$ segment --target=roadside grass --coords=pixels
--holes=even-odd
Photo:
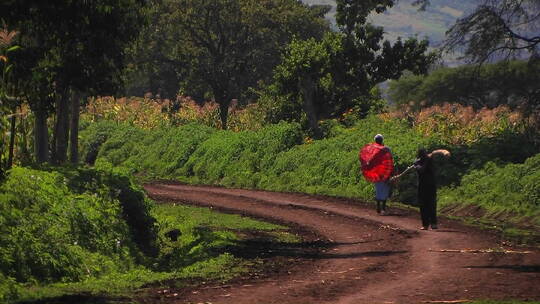
[[[140,203],[148,208],[143,210],[155,222],[147,222],[154,227],[153,241],[144,240],[143,244],[152,244],[158,249],[155,255],[142,254],[136,251],[134,256],[125,251],[123,258],[130,258],[126,267],[108,267],[109,260],[117,261],[116,248],[110,252],[103,249],[98,259],[85,251],[86,247],[77,250],[95,259],[83,258],[78,266],[84,273],[76,277],[60,279],[51,278],[41,279],[36,275],[28,279],[10,277],[9,267],[0,271],[0,303],[132,303],[139,297],[145,298],[147,292],[163,287],[183,287],[198,281],[214,281],[223,282],[252,271],[259,271],[262,266],[256,259],[250,260],[234,256],[232,252],[255,231],[271,242],[300,242],[301,240],[286,227],[241,216],[216,212],[212,209],[171,204],[156,204],[146,198],[142,201],[131,201],[131,205]],[[90,204],[90,199],[82,201],[87,205],[81,205],[79,217],[84,214],[94,219],[89,225],[95,229],[106,229],[111,226],[107,222],[122,221],[119,214],[126,211],[120,207],[122,199],[136,197],[137,190],[130,190],[132,186],[120,176],[106,177],[93,170],[83,169],[76,170],[67,168],[51,173],[44,171],[21,168],[14,171],[7,183],[3,185],[9,203],[0,215],[0,220],[7,219],[9,225],[11,217],[24,215],[16,208],[33,197],[41,199],[39,207],[24,210],[26,217],[37,218],[47,212],[48,204],[55,204],[48,219],[48,226],[54,236],[68,235],[77,240],[74,244],[85,246],[80,240],[88,233],[93,235],[93,230],[71,230],[65,223],[72,219],[62,217],[70,215],[63,204],[72,204],[92,191],[99,190],[92,198],[111,210],[106,213]],[[41,238],[29,223],[28,226],[16,226],[30,241]],[[123,224],[122,229],[125,244],[133,246],[132,252],[139,247],[129,242],[129,225]],[[38,243],[33,247],[40,248],[39,256],[51,258],[44,244]],[[15,239],[1,237],[0,241],[9,246],[18,246]],[[33,267],[30,262],[26,265],[31,272]],[[30,186],[35,179],[42,181]],[[1,260],[0,266],[5,265],[7,260]],[[58,267],[63,267],[58,262],[52,261]],[[4,252],[8,247],[3,247],[0,251]],[[59,190],[64,195],[60,199]],[[21,185],[15,187],[15,181]],[[108,238],[103,243],[110,243]],[[102,260],[106,265],[99,265]],[[60,274],[65,270],[59,268]],[[107,193],[113,197],[107,198]]]
[[[325,122],[327,138],[313,140],[306,136],[298,124],[286,123],[270,125],[256,131],[237,132],[216,130],[192,124],[165,129],[145,130],[122,124],[116,126],[107,121],[91,124],[81,131],[84,159],[96,158],[96,167],[121,169],[136,176],[139,180],[158,179],[172,179],[191,184],[221,185],[226,187],[298,192],[346,197],[371,201],[374,195],[374,187],[363,178],[359,169],[358,152],[361,146],[372,141],[374,133],[383,133],[386,144],[392,149],[397,170],[402,171],[412,163],[419,147],[430,149],[445,148],[453,152],[450,158],[436,160],[440,210],[450,210],[454,207],[479,206],[485,211],[474,216],[482,221],[493,222],[495,226],[504,226],[504,234],[530,240],[529,234],[540,226],[540,181],[540,154],[533,155],[534,147],[527,142],[527,137],[510,127],[495,130],[487,136],[461,144],[452,144],[443,135],[447,122],[443,120],[426,136],[405,120],[382,115],[368,117],[345,126],[333,120]],[[413,172],[402,177],[395,186],[392,200],[416,206],[416,174]],[[527,149],[515,151],[516,142]],[[459,214],[444,211],[446,215],[461,216]]]
[[[145,291],[163,288],[170,288],[170,282],[174,281],[174,287],[178,288],[188,286],[192,280],[209,281],[219,281],[224,282],[247,272],[250,264],[229,254],[225,253],[217,257],[202,261],[181,269],[164,272],[154,272],[143,267],[126,273],[116,273],[98,278],[91,278],[82,282],[58,283],[41,286],[19,286],[19,298],[12,303],[73,303],[73,298],[77,298],[77,303],[83,298],[89,303],[131,303],[139,297],[145,297]]]

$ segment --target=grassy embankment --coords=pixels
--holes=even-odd
[[[326,138],[319,140],[307,139],[298,125],[284,123],[268,126],[257,131],[244,131],[240,132],[220,131],[200,125],[189,125],[147,130],[105,121],[91,125],[82,132],[84,154],[89,161],[96,160],[97,167],[117,167],[146,179],[167,178],[195,184],[212,184],[230,187],[253,188],[281,191],[292,191],[340,196],[371,200],[374,187],[363,179],[358,168],[357,150],[364,144],[372,141],[373,134],[380,133],[385,135],[385,144],[392,148],[398,168],[402,170],[412,163],[418,147],[447,148],[454,154],[451,158],[437,160],[439,185],[439,205],[448,215],[466,216],[476,222],[501,229],[504,233],[527,237],[540,227],[539,193],[540,155],[527,141],[527,137],[509,124],[496,122],[487,136],[470,129],[452,130],[436,121],[428,136],[426,130],[430,126],[425,122],[412,127],[403,119],[373,116],[346,127],[334,121],[325,122]],[[415,174],[411,173],[403,178],[396,187],[393,200],[415,205]],[[471,140],[460,140],[456,143],[449,140],[457,136],[469,136]],[[481,120],[477,129],[491,127]]]
[[[46,168],[38,169],[14,168],[0,187],[0,303],[39,302],[89,302],[130,301],[138,291],[144,295],[144,287],[171,286],[167,281],[174,279],[177,285],[187,284],[191,280],[226,280],[258,267],[258,260],[245,260],[230,253],[230,249],[240,246],[244,231],[258,230],[265,234],[270,241],[294,242],[298,239],[284,227],[233,215],[219,214],[204,208],[168,205],[156,205],[147,199],[144,194],[127,176],[110,171],[106,172],[92,169]]]

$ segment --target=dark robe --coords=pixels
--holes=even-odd
[[[417,159],[415,162],[414,166],[418,174],[418,203],[420,208],[423,226],[426,227],[430,225],[437,225],[436,210],[436,196],[437,186],[434,167],[432,158],[428,156]]]

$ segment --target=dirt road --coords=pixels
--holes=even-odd
[[[503,244],[495,235],[470,228],[442,218],[439,230],[419,231],[419,215],[413,211],[394,209],[386,216],[378,216],[370,205],[355,200],[298,194],[193,186],[163,183],[145,185],[146,192],[155,200],[213,207],[219,210],[257,217],[295,227],[304,236],[304,242],[293,246],[282,243],[262,256],[270,263],[274,259],[280,259],[286,266],[265,275],[252,277],[222,286],[209,286],[183,291],[176,303],[308,303],[435,303],[442,301],[485,299],[507,299],[540,300],[540,253],[539,249],[511,248]],[[266,244],[254,242],[253,254]],[[519,251],[512,253],[490,252],[494,250]]]

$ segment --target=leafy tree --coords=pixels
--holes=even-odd
[[[123,64],[123,48],[138,32],[142,21],[139,9],[143,2],[138,0],[63,1],[47,2],[32,0],[6,1],[0,7],[3,13],[1,17],[21,31],[21,40],[25,51],[22,58],[23,63],[17,66],[19,79],[24,79],[26,83],[25,89],[31,103],[32,108],[36,114],[36,158],[38,162],[47,161],[47,130],[46,122],[52,101],[56,100],[56,121],[53,148],[56,161],[61,162],[66,161],[70,124],[68,113],[72,112],[71,131],[71,160],[77,163],[77,138],[79,106],[79,97],[70,102],[73,92],[80,94],[111,94],[118,86],[118,81]],[[51,18],[51,16],[63,16],[60,18]]]
[[[473,13],[457,21],[447,33],[447,39],[444,46],[448,49],[454,49],[460,46],[465,46],[465,56],[469,57],[473,62],[482,62],[489,59],[494,55],[503,56],[521,55],[523,50],[537,55],[540,38],[537,31],[540,24],[540,1],[536,0],[485,0]]]
[[[123,74],[125,85],[125,94],[128,96],[142,96],[147,93],[151,92],[160,98],[166,98],[173,99],[178,92],[182,76],[182,71],[185,67],[181,60],[182,56],[180,53],[183,47],[178,43],[177,39],[183,36],[172,21],[172,8],[161,1],[152,1],[152,4],[142,9],[148,23],[141,30],[136,40],[126,49],[127,61],[127,65]]]
[[[332,33],[326,35],[322,41],[318,41],[312,38],[307,40],[293,40],[287,49],[282,62],[275,70],[274,75],[275,85],[270,89],[279,94],[285,94],[287,101],[296,100],[299,107],[292,113],[287,109],[288,115],[299,115],[298,109],[302,109],[306,115],[309,124],[309,128],[319,136],[318,123],[318,118],[324,110],[320,109],[325,105],[320,100],[323,95],[327,96],[337,93],[339,89],[333,90],[335,82],[331,72],[337,69],[337,62],[342,49],[340,34]]]
[[[282,64],[275,69],[274,84],[268,91],[277,100],[285,96],[298,104],[302,104],[311,130],[319,137],[318,120],[322,118],[334,117],[353,107],[359,108],[358,112],[364,115],[371,109],[370,98],[370,90],[377,84],[390,78],[399,78],[405,69],[417,73],[425,73],[432,59],[426,52],[428,44],[427,40],[419,41],[413,37],[404,41],[400,39],[393,43],[383,39],[383,28],[366,23],[368,14],[373,11],[382,12],[392,5],[394,1],[338,1],[338,10],[336,19],[341,32],[327,35],[321,40],[293,41],[284,55]]]
[[[271,75],[271,71],[279,62],[281,51],[295,35],[302,38],[319,37],[329,29],[328,22],[323,19],[325,11],[318,7],[312,9],[296,0],[166,0],[161,2],[161,7],[150,13],[152,20],[160,19],[144,33],[150,33],[150,38],[160,34],[167,38],[161,38],[165,46],[155,42],[144,43],[148,38],[142,35],[139,48],[152,47],[138,54],[151,53],[150,60],[142,64],[142,68],[147,70],[146,75],[158,74],[163,71],[177,83],[172,84],[165,79],[160,78],[151,86],[160,85],[153,90],[164,89],[168,97],[179,92],[199,98],[213,98],[220,104],[220,116],[222,127],[227,128],[228,108],[232,99],[246,100],[249,96],[249,88],[269,79]],[[141,55],[135,54],[137,64]],[[159,65],[149,64],[151,60]],[[179,89],[174,91],[176,85]]]

